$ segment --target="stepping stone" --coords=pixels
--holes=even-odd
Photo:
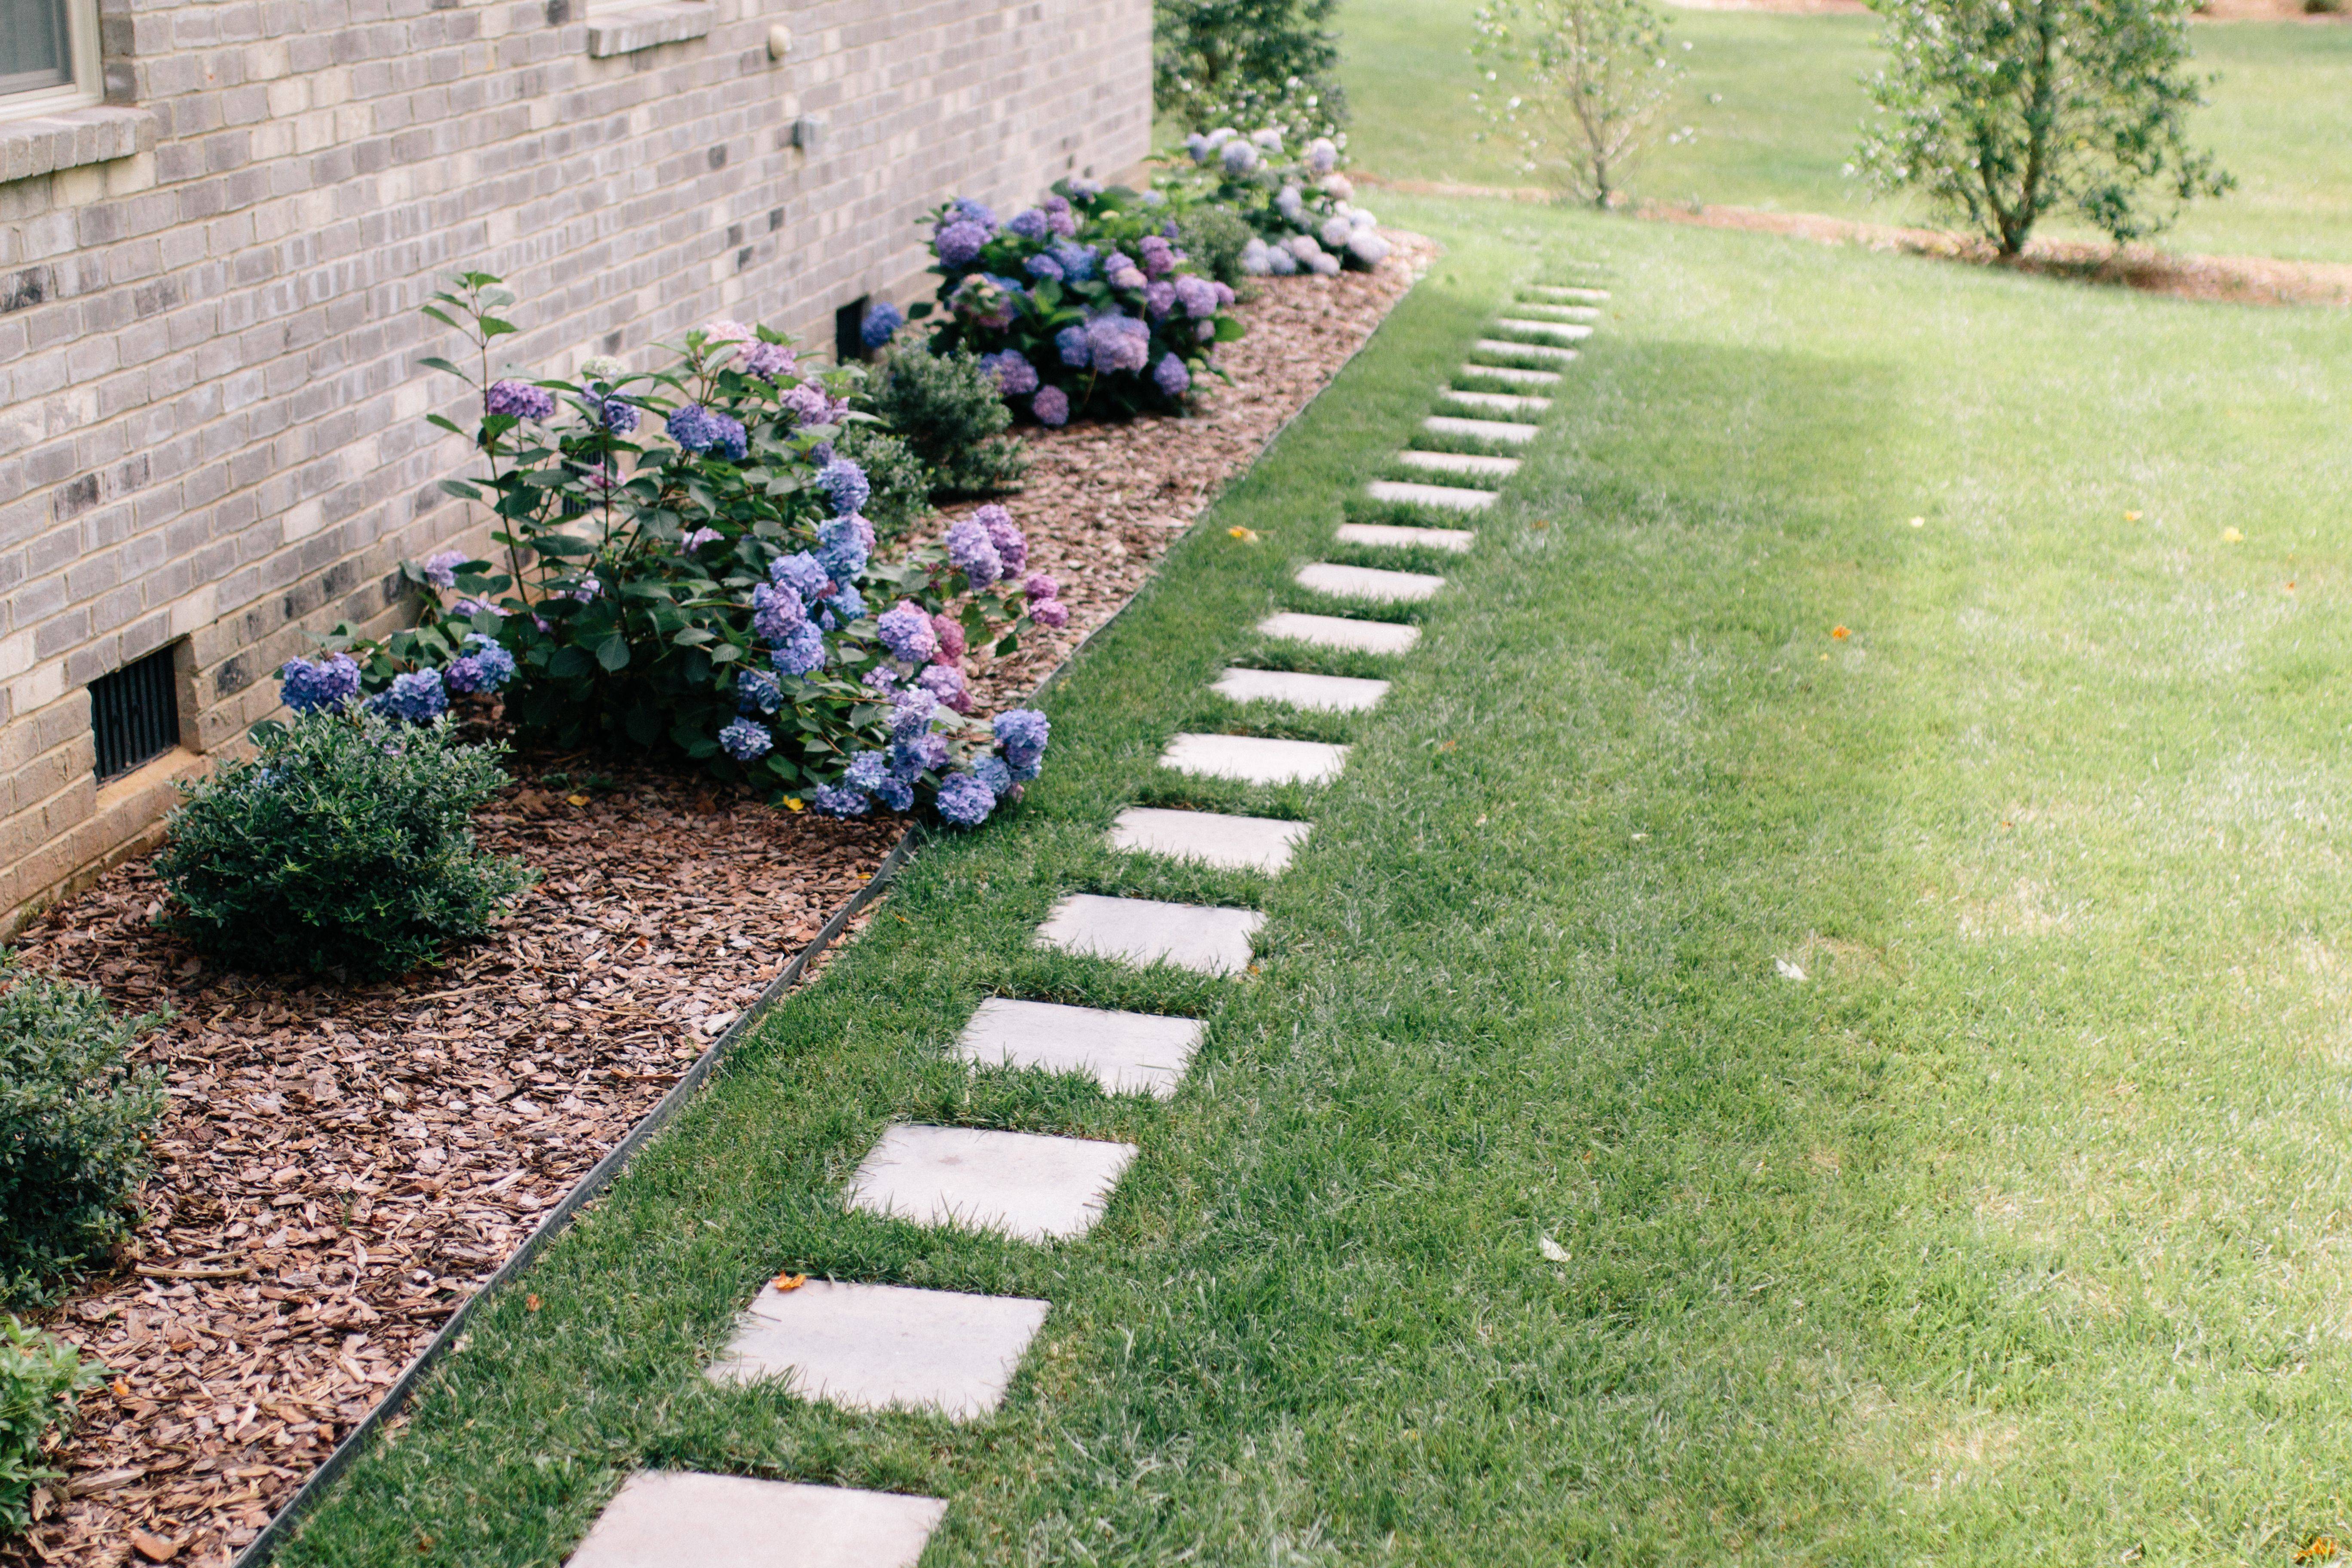
[[[1559,373],[1513,366],[1468,363],[1464,366],[1463,374],[1496,379],[1514,384],[1549,385],[1561,383],[1565,378]],[[1488,397],[1507,395],[1455,393],[1452,395]],[[1504,344],[1496,345],[1507,353],[1525,345]],[[1549,399],[1541,400],[1549,407]]]
[[[1432,507],[1454,510],[1479,510],[1494,505],[1498,498],[1497,492],[1403,481],[1375,480],[1367,487],[1368,493],[1374,500]]]
[[[1108,834],[1113,848],[1196,861],[1219,868],[1254,870],[1271,876],[1282,873],[1310,830],[1310,824],[1212,812],[1136,807],[1120,812]]]
[[[1331,648],[1372,653],[1391,654],[1410,651],[1420,638],[1420,628],[1412,626],[1283,611],[1259,623],[1256,629],[1265,636]]]
[[[929,1226],[999,1231],[1020,1240],[1073,1239],[1096,1225],[1115,1184],[1139,1150],[1132,1144],[979,1129],[903,1124],[890,1125],[859,1167],[845,1196],[850,1207]]]
[[[1596,288],[1575,286],[1542,285],[1526,285],[1519,290],[1523,297],[1555,300],[1604,301],[1611,298],[1609,290]]]
[[[1479,339],[1473,343],[1473,350],[1477,353],[1510,356],[1533,357],[1558,363],[1568,363],[1580,357],[1577,350],[1546,344],[1492,339]],[[1475,367],[1485,373],[1489,367]]]
[[[647,1471],[630,1477],[568,1561],[569,1568],[830,1568],[853,1563],[859,1568],[913,1568],[947,1509],[946,1500],[924,1497],[682,1471]]]
[[[1539,433],[1539,426],[1497,420],[1432,415],[1424,418],[1423,427],[1437,434],[1517,444],[1531,442]]]
[[[1283,702],[1297,708],[1333,711],[1364,711],[1374,708],[1390,689],[1389,681],[1302,673],[1229,668],[1213,686],[1214,690],[1237,703],[1261,700]],[[1377,625],[1381,623],[1342,622],[1347,626]]]
[[[1336,531],[1336,538],[1341,542],[1384,548],[1427,548],[1457,554],[1469,552],[1477,536],[1474,531],[1381,524],[1343,523]]]
[[[1591,337],[1595,330],[1592,326],[1520,318],[1498,318],[1495,324],[1498,328],[1529,334],[1549,342],[1573,342]]]
[[[1411,449],[1397,454],[1397,460],[1405,466],[1424,470],[1505,478],[1516,472],[1522,459],[1496,456]]]
[[[1255,736],[1181,733],[1173,736],[1159,761],[1162,766],[1195,776],[1217,777],[1257,784],[1323,784],[1338,777],[1345,766],[1348,746]]]
[[[1320,563],[1301,566],[1294,575],[1297,584],[1319,593],[1385,602],[1416,602],[1429,599],[1444,587],[1445,578],[1431,574]]]
[[[706,1374],[714,1382],[740,1384],[784,1378],[798,1397],[850,1409],[922,1408],[961,1420],[989,1415],[1000,1405],[1012,1375],[1050,1309],[1046,1300],[810,1279],[788,1292],[768,1284],[739,1320],[727,1351]]]
[[[1596,307],[1582,305],[1549,304],[1522,302],[1517,308],[1525,316],[1542,321],[1591,322],[1598,320],[1601,312]]]
[[[1040,944],[1077,954],[1099,957],[1141,966],[1161,962],[1210,975],[1224,975],[1246,969],[1251,958],[1251,939],[1265,921],[1261,911],[1074,893],[1055,904],[1036,935]]]
[[[954,1046],[958,1055],[975,1065],[1032,1068],[1093,1077],[1108,1093],[1145,1092],[1164,1100],[1172,1096],[1205,1032],[1205,1024],[1194,1019],[1108,1011],[993,996],[982,1001]]]
[[[1552,401],[1547,397],[1460,390],[1449,386],[1439,388],[1442,397],[1465,405],[1492,409],[1499,412],[1538,414],[1548,412]],[[1559,379],[1557,375],[1550,375],[1553,381]]]

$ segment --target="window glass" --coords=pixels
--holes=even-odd
[[[73,82],[72,47],[66,0],[0,0],[0,95],[58,88]]]

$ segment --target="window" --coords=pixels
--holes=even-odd
[[[181,738],[174,648],[169,646],[90,684],[89,689],[98,779],[102,783],[131,771],[180,744]],[[19,0],[0,0],[0,5],[16,5]]]
[[[98,29],[95,0],[0,0],[0,119],[50,112],[99,101],[101,95],[98,55]]]

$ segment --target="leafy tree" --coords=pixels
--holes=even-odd
[[[1490,87],[1472,95],[1491,129],[1517,142],[1524,168],[1568,193],[1607,207],[1682,74],[1681,65],[1671,58],[1664,21],[1641,0],[1500,0],[1475,12],[1477,37],[1471,50]]]
[[[1339,0],[1155,0],[1155,100],[1160,111],[1181,117],[1186,130],[1203,131],[1229,123],[1246,132],[1276,120],[1288,123],[1298,138],[1331,133],[1345,121],[1345,100],[1333,77],[1339,59],[1338,35],[1327,26]]]
[[[2202,83],[2189,78],[2189,0],[1873,0],[1894,64],[1865,83],[1883,122],[1865,129],[1857,161],[1885,190],[1917,187],[1994,243],[2003,257],[2018,255],[2037,222],[2069,208],[2122,245],[2167,227],[2189,198],[2223,194],[2236,183],[2187,141],[2187,112],[2203,103]]]

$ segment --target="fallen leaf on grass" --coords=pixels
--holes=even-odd
[[[1255,531],[1244,526],[1237,525],[1228,529],[1229,537],[1246,544],[1256,543],[1259,540],[1259,536]]]
[[[1571,1255],[1569,1250],[1561,1247],[1549,1236],[1539,1236],[1538,1240],[1538,1250],[1545,1258],[1552,1262],[1564,1263],[1570,1260]]]
[[[786,1272],[777,1276],[771,1283],[777,1291],[786,1293],[798,1289],[807,1283],[807,1275]]]
[[[567,797],[568,804],[576,807],[587,805],[591,798],[584,795],[573,795]]]
[[[2128,522],[2135,522],[2140,521],[2143,514],[2137,510],[2126,510],[2124,514],[2125,521]]]
[[[1833,639],[1842,641],[1849,638],[1852,634],[1850,628],[1843,625],[1839,625],[1832,627],[1830,635]]]
[[[1775,958],[1775,969],[1780,977],[1796,982],[1803,982],[1806,978],[1806,973],[1801,966],[1784,958]]]
[[[2294,1554],[2292,1561],[2298,1564],[2336,1559],[2340,1553],[2339,1543],[2333,1537],[2319,1535],[2314,1537]]]
[[[541,1300],[536,1293],[526,1295],[525,1303],[526,1310],[534,1313],[540,1310],[541,1306]]]
[[[786,796],[782,803],[789,812],[797,813],[805,810],[805,804],[801,798],[794,796]]]
[[[2233,527],[2224,528],[2221,535],[2222,541],[2227,543],[2234,543],[2242,542],[2243,536],[2240,531]]]
[[[1926,521],[1923,516],[1915,516],[1908,520],[1908,525],[1915,529],[1923,528]]]

